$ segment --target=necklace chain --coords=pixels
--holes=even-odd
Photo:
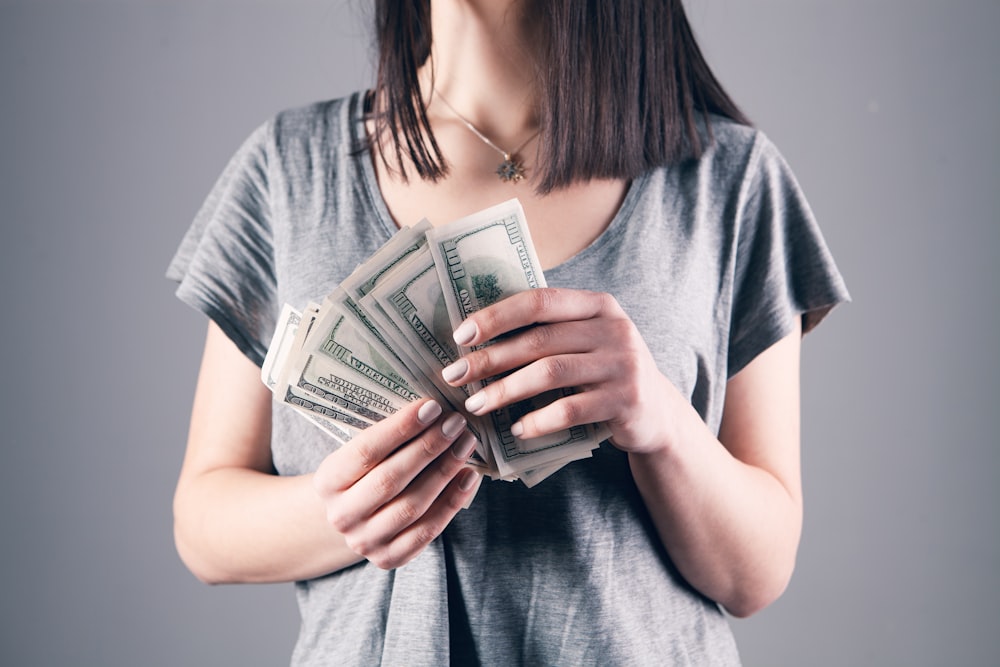
[[[524,178],[526,170],[522,162],[518,157],[518,153],[531,141],[538,135],[539,131],[535,131],[517,148],[513,151],[507,151],[498,146],[477,128],[456,109],[452,105],[442,94],[435,89],[434,92],[449,109],[477,138],[496,151],[503,157],[503,161],[497,168],[496,172],[500,180],[518,182]]]

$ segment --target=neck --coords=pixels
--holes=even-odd
[[[433,41],[431,57],[421,70],[422,85],[432,121],[453,122],[457,113],[500,146],[512,150],[538,129],[534,100],[536,95],[533,58],[528,25],[519,2],[502,2],[495,0],[435,0],[431,6]],[[434,89],[446,99],[452,108],[433,98]]]

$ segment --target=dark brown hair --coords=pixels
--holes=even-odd
[[[541,193],[593,178],[633,178],[650,169],[700,155],[704,147],[698,128],[698,115],[717,114],[745,124],[750,124],[710,70],[697,45],[680,0],[528,0],[527,10],[539,25],[538,64],[540,136],[537,190]],[[376,126],[373,143],[388,165],[386,150],[391,149],[406,178],[404,163],[408,160],[422,178],[436,180],[447,174],[447,165],[435,140],[422,100],[417,71],[429,56],[431,44],[430,0],[375,0],[378,71],[373,107]]]

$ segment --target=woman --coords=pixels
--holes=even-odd
[[[801,335],[848,295],[796,183],[773,145],[748,126],[699,55],[679,2],[437,0],[423,3],[378,2],[379,82],[373,92],[282,113],[252,135],[224,172],[169,268],[181,298],[211,316],[175,505],[175,535],[181,557],[198,578],[211,582],[297,581],[303,622],[293,664],[738,664],[738,656],[721,607],[737,617],[752,614],[780,596],[792,574],[801,526],[798,365]],[[403,223],[449,221],[515,196],[521,200],[550,288],[517,295],[474,314],[454,332],[462,346],[505,338],[444,370],[454,386],[516,370],[470,399],[465,410],[478,415],[555,387],[578,386],[578,393],[526,416],[514,427],[524,438],[598,421],[612,434],[591,459],[571,464],[535,488],[485,481],[467,511],[479,479],[465,463],[474,445],[462,415],[419,400],[331,453],[330,439],[284,406],[273,405],[258,372],[280,305],[320,300]]]

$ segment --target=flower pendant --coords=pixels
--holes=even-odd
[[[503,182],[518,182],[524,179],[525,175],[525,169],[523,163],[514,156],[504,154],[505,160],[496,168],[496,173]]]

